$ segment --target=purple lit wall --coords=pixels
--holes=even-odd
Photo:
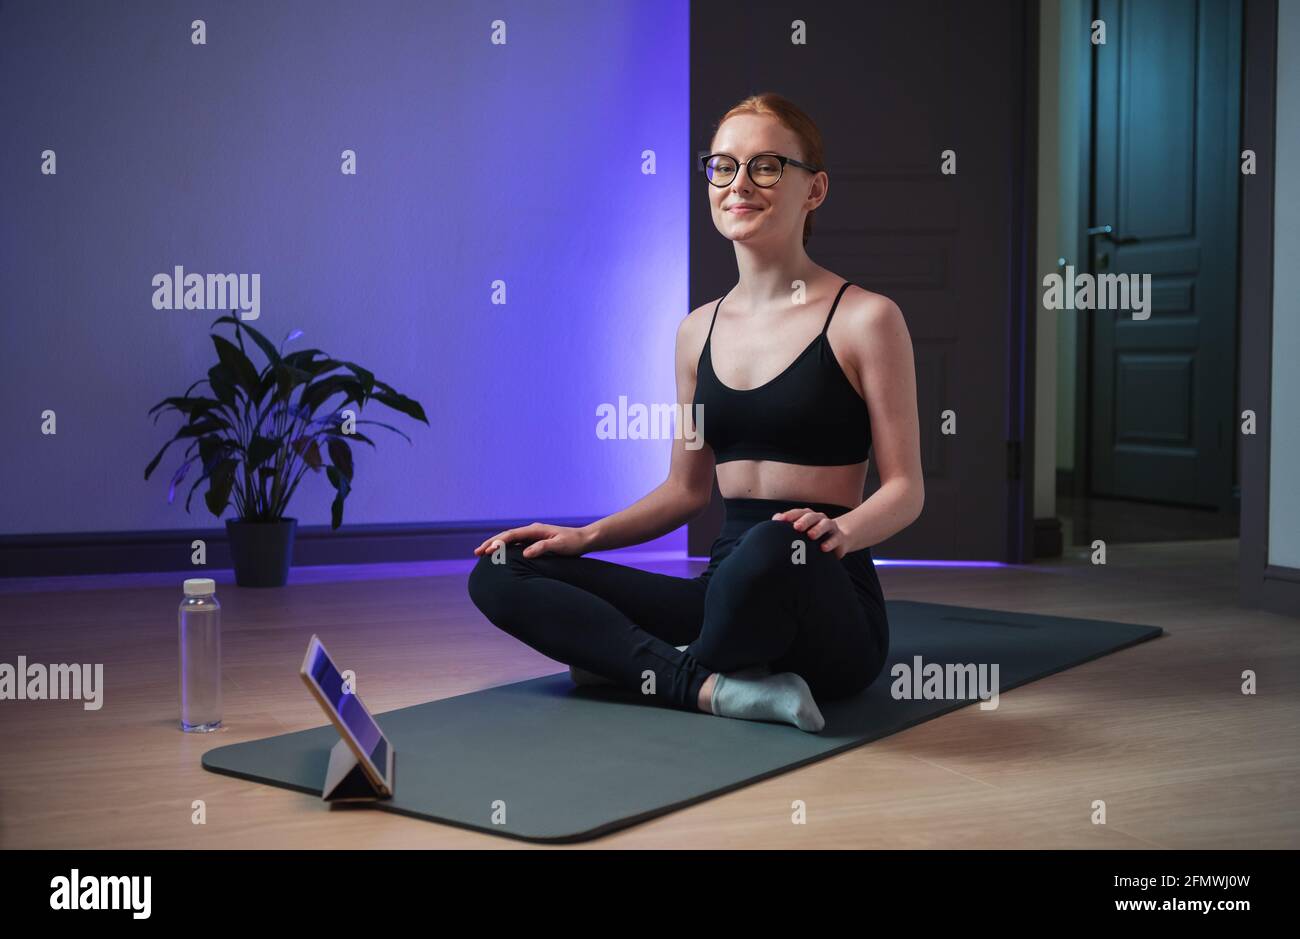
[[[689,186],[687,2],[294,2],[221,3],[0,2],[0,347],[6,455],[0,462],[0,533],[143,530],[217,525],[196,494],[192,515],[165,500],[171,457],[146,484],[142,469],[177,424],[173,415],[153,427],[146,410],[165,396],[180,394],[215,361],[208,332],[212,311],[153,310],[151,278],[180,264],[193,273],[260,273],[261,317],[252,324],[278,341],[291,329],[305,330],[299,343],[359,362],[425,405],[432,428],[377,408],[366,415],[402,426],[415,445],[376,429],[379,450],[361,448],[344,524],[595,515],[620,509],[663,481],[669,440],[598,440],[596,409],[603,401],[673,402],[673,342],[687,305],[687,218]],[[305,480],[289,510],[303,524],[328,524],[332,490],[323,478]],[[357,176],[339,172],[345,148],[357,153]],[[57,175],[41,175],[41,153],[56,151]],[[39,433],[44,410],[57,413],[57,435]],[[194,19],[206,22],[206,46],[190,43]],[[507,305],[491,304],[495,280],[506,282]],[[506,44],[490,42],[496,19],[506,21]],[[643,174],[644,151],[654,151],[657,173]]]

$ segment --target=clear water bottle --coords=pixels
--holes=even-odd
[[[209,578],[191,578],[184,581],[184,599],[179,609],[180,697],[180,728],[186,732],[209,732],[220,728],[222,716],[220,606],[215,596],[215,581]]]

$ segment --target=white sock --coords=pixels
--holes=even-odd
[[[728,674],[717,673],[711,697],[711,709],[715,715],[740,719],[781,722],[791,724],[806,732],[818,733],[824,728],[825,722],[807,684],[801,676],[792,672],[757,677],[751,670]]]

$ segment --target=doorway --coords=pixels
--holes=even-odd
[[[1232,0],[1059,0],[1059,55],[1044,32],[1043,69],[1058,69],[1060,134],[1055,164],[1039,171],[1058,174],[1058,271],[1081,289],[1093,287],[1092,306],[1081,303],[1058,318],[1056,513],[1064,545],[1237,538],[1241,489],[1236,474],[1238,358],[1238,193],[1240,174],[1241,4]],[[1105,303],[1116,295],[1101,288],[1107,283],[1134,288],[1126,303]]]

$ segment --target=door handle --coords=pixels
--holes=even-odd
[[[1087,234],[1090,238],[1098,236],[1107,238],[1117,245],[1121,245],[1137,243],[1140,239],[1131,236],[1127,237],[1119,236],[1114,234],[1113,226],[1108,224],[1087,228]]]

